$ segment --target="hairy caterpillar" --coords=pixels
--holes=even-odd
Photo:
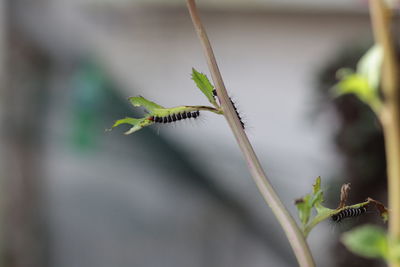
[[[170,114],[162,117],[160,116],[152,116],[148,119],[155,122],[156,123],[169,123],[184,119],[195,118],[197,118],[200,114],[199,110],[191,112],[190,111],[173,114]]]
[[[346,218],[359,216],[367,211],[367,208],[364,206],[356,208],[348,208],[343,210],[336,214],[331,216],[331,219],[335,222],[339,223],[342,220]]]
[[[231,103],[238,118],[240,122],[243,129],[245,129],[245,125],[234,103],[230,97],[229,98],[229,99]],[[214,88],[213,93],[214,97],[218,96],[217,95],[217,93],[215,89]]]

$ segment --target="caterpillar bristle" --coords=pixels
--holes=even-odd
[[[196,118],[200,115],[200,111],[196,110],[198,111],[189,112],[185,112],[173,114],[168,115],[163,117],[155,116],[150,117],[149,120],[151,120],[155,122],[156,123],[169,123],[181,120],[183,119]]]
[[[331,216],[331,219],[335,222],[339,223],[342,220],[346,218],[359,216],[364,213],[368,211],[367,210],[366,206],[361,206],[363,207],[353,208],[348,208],[343,210],[336,214]]]
[[[245,125],[237,109],[235,104],[234,103],[231,98],[229,98],[231,103],[238,118],[240,122],[243,129],[245,129]]]
[[[229,99],[231,103],[238,118],[243,129],[245,129],[245,125],[237,109],[235,104],[232,100],[230,96]],[[217,93],[215,89],[212,92],[214,97],[217,97]]]

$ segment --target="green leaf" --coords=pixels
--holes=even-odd
[[[313,186],[312,192],[301,199],[296,200],[295,204],[298,210],[300,220],[302,223],[302,230],[305,238],[313,228],[318,224],[323,221],[327,219],[337,211],[324,207],[322,204],[324,200],[323,196],[323,192],[321,189],[321,177],[317,177],[315,182]],[[316,215],[312,217],[312,212],[314,208],[316,211]]]
[[[387,211],[385,212],[384,212],[380,214],[381,218],[384,222],[387,222],[389,218],[389,215]]]
[[[316,179],[315,184],[313,186],[313,194],[316,194],[321,191],[321,178],[319,175]]]
[[[203,93],[208,99],[210,103],[211,103],[215,106],[218,106],[215,100],[214,94],[213,93],[214,87],[210,82],[206,75],[202,73],[199,72],[193,68],[192,69],[192,79],[196,84],[197,86]]]
[[[367,78],[357,73],[349,74],[342,78],[333,89],[336,96],[340,96],[346,94],[354,94],[362,101],[370,106],[374,111],[378,111],[381,105],[381,102],[377,90],[371,87]]]
[[[139,97],[130,97],[129,100],[133,106],[138,107],[143,106],[149,113],[153,112],[158,109],[162,109],[163,107],[153,102],[148,100],[141,96],[137,96]]]
[[[323,197],[323,193],[321,189],[321,178],[319,175],[316,180],[314,185],[313,186],[313,195],[311,201],[311,205],[316,207],[317,206],[321,206],[321,204],[324,200]]]
[[[298,210],[299,218],[303,225],[305,225],[308,223],[311,213],[311,209],[310,200],[311,196],[310,195],[306,195],[303,199],[300,199],[295,203]]]
[[[150,114],[154,116],[162,117],[167,116],[171,114],[175,114],[182,113],[191,112],[199,110],[200,109],[196,106],[176,106],[178,107],[166,108],[162,108],[153,110]]]
[[[367,103],[373,98],[375,97],[374,91],[370,86],[367,79],[361,75],[356,73],[352,73],[347,75],[335,86],[336,88],[336,92],[338,95],[349,94],[347,93],[352,93],[356,95],[363,101]]]
[[[222,114],[221,110],[208,106],[180,106],[169,108],[165,108],[153,102],[148,100],[143,97],[139,96],[140,97],[130,97],[129,100],[133,106],[138,107],[142,106],[146,108],[147,112],[144,118],[135,118],[127,117],[123,119],[117,120],[114,124],[111,129],[118,126],[122,124],[128,124],[133,126],[124,134],[130,134],[135,132],[147,126],[154,124],[156,117],[163,118],[171,115],[175,115],[182,114],[190,112],[196,112],[202,110],[213,112],[217,114]],[[173,116],[169,118],[169,122],[178,120]],[[179,115],[179,121],[181,118]],[[174,117],[176,119],[170,119]],[[190,116],[187,117],[190,118]]]
[[[116,127],[122,124],[127,124],[134,125],[140,122],[143,119],[138,119],[129,117],[125,117],[125,118],[117,120],[113,125],[112,128]]]
[[[323,192],[321,189],[321,176],[317,177],[315,182],[313,186],[313,191],[311,196],[310,203],[311,207],[315,207],[317,210],[318,212],[318,208],[322,207],[322,203],[324,200],[323,196]]]
[[[349,250],[358,255],[369,258],[381,258],[388,259],[389,253],[389,247],[386,233],[383,229],[372,225],[366,225],[357,228],[342,235],[342,241]]]
[[[139,119],[135,118],[128,117],[121,119],[120,119],[116,121],[112,127],[113,128],[118,126],[122,124],[128,124],[133,126],[127,131],[124,134],[128,135],[133,133],[141,129],[154,123],[151,119],[150,121],[148,117]]]
[[[198,111],[201,110],[205,110],[219,114],[219,111],[214,108],[206,106],[176,106],[178,107],[166,108],[152,108],[152,111],[150,113],[146,114],[144,118],[135,118],[127,117],[123,119],[117,120],[112,127],[113,128],[118,126],[122,124],[128,124],[133,126],[124,134],[130,134],[135,132],[147,126],[151,125],[155,123],[154,117],[164,117],[175,114],[179,114]],[[137,98],[132,101],[140,100],[138,101],[143,101],[144,98]],[[148,106],[147,102],[141,102]],[[156,105],[159,107],[161,106]]]
[[[381,70],[383,58],[383,51],[382,47],[378,45],[375,45],[369,49],[360,60],[357,65],[357,73],[361,75],[362,77],[366,78],[368,83],[371,88],[376,91],[379,87],[381,75]]]
[[[340,69],[337,73],[340,80],[333,88],[335,96],[340,96],[346,94],[354,94],[362,101],[367,104],[378,114],[382,104],[378,91],[381,77],[381,71],[383,56],[383,52],[381,46],[375,45],[367,51],[359,61],[357,65],[357,72],[355,73],[348,69]]]
[[[303,225],[305,225],[309,222],[311,215],[312,209],[316,207],[317,213],[324,211],[327,209],[322,206],[323,198],[323,192],[321,189],[321,178],[317,176],[315,183],[313,187],[312,193],[308,194],[304,197],[300,199],[295,202],[297,209],[298,209],[299,217]]]

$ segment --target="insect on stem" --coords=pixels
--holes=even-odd
[[[270,207],[283,229],[293,250],[298,262],[301,267],[311,267],[316,266],[309,248],[301,231],[295,221],[281,201],[269,181],[254,151],[242,126],[228,95],[214,55],[211,45],[200,19],[196,5],[194,0],[187,0],[187,5],[194,27],[202,45],[208,65],[209,69],[211,73],[224,115],[235,137],[248,165],[251,174],[261,194],[264,198],[266,202]]]

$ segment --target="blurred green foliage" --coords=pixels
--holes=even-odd
[[[342,236],[342,241],[348,249],[354,253],[364,257],[371,258],[380,258],[388,260],[389,258],[389,244],[386,233],[382,228],[376,226],[370,225],[364,225],[353,230],[345,233]]]
[[[346,68],[339,69],[338,76],[340,80],[334,87],[334,94],[336,97],[346,94],[353,94],[359,98],[360,100],[369,105],[374,112],[378,115],[382,104],[379,93],[379,83],[381,74],[382,58],[382,49],[378,46],[372,46],[359,61],[357,65],[356,72],[354,72],[350,69]]]

